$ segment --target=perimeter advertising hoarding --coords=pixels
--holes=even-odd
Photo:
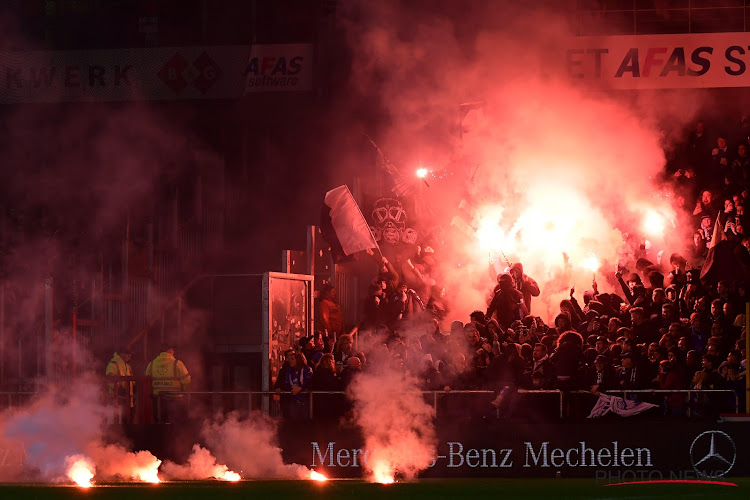
[[[586,477],[602,482],[668,479],[692,479],[746,476],[750,474],[750,430],[747,423],[692,423],[672,420],[646,421],[615,419],[605,422],[512,424],[503,421],[455,422],[437,427],[438,443],[432,454],[432,463],[420,476],[428,477],[555,477],[559,471],[561,477]],[[363,471],[362,465],[369,455],[356,428],[339,429],[335,423],[306,423],[288,423],[282,427],[280,435],[285,461],[309,466],[331,477],[360,477]]]
[[[0,51],[0,104],[90,101],[175,100],[184,99],[238,99],[249,93],[273,91],[309,91],[312,87],[313,47],[309,44],[284,44],[276,45],[137,48],[112,50],[44,51]]]
[[[563,60],[568,76],[575,80],[608,88],[623,89],[698,88],[719,87],[745,87],[750,85],[750,33],[711,33],[707,34],[691,34],[576,37],[570,39]]]

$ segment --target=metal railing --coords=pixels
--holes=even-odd
[[[213,398],[241,396],[243,400],[247,398],[247,412],[259,411],[262,407],[261,400],[270,398],[291,397],[289,392],[278,393],[274,391],[186,391],[170,393],[170,398],[179,393],[186,398],[187,407],[190,408],[195,397],[206,396]],[[724,394],[731,395],[734,403],[734,413],[739,412],[739,398],[735,391],[728,389],[710,389],[702,390],[690,389],[680,390],[644,389],[642,390],[613,390],[604,392],[609,395],[622,394],[624,398],[637,394],[659,395],[684,394],[689,398],[693,395]],[[446,397],[470,395],[481,395],[493,398],[499,392],[487,390],[459,390],[441,391],[418,391],[427,399],[431,399],[431,403],[437,415],[440,408],[439,402]],[[566,398],[573,394],[595,396],[589,391],[532,390],[518,389],[517,393],[534,397],[545,394],[553,394],[557,396],[559,404],[559,417],[564,419],[566,410]],[[342,391],[306,391],[301,393],[308,398],[308,412],[309,418],[315,418],[315,397],[320,396],[337,396],[344,398],[346,393]],[[280,416],[279,412],[271,404],[270,416]],[[498,417],[501,412],[497,410]]]
[[[211,398],[211,406],[227,406],[225,411],[234,411],[241,410],[250,413],[263,410],[263,400],[280,401],[281,398],[288,398],[292,395],[288,392],[278,393],[274,391],[175,391],[162,394],[155,398],[157,422],[161,420],[162,411],[161,406],[163,397],[182,396],[188,409],[194,407],[196,398],[206,397]],[[621,394],[625,398],[631,395],[660,395],[685,394],[687,398],[696,395],[729,394],[733,400],[735,413],[739,413],[739,398],[736,392],[730,389],[708,389],[704,390],[688,389],[681,390],[644,389],[640,390],[609,390],[606,394]],[[486,390],[459,390],[441,391],[418,391],[426,400],[430,400],[436,415],[441,411],[440,401],[453,396],[479,396],[494,397],[499,392]],[[557,396],[559,404],[559,418],[565,418],[566,398],[573,394],[595,396],[589,391],[532,390],[518,389],[517,393],[534,397],[545,394]],[[14,410],[23,406],[32,398],[42,393],[36,392],[0,392],[0,401],[8,403],[2,410]],[[300,394],[307,397],[309,419],[315,417],[315,398],[322,396],[336,396],[344,400],[346,393],[342,391],[306,391]],[[143,381],[144,377],[107,377],[107,383],[114,383],[126,381]],[[270,415],[274,417],[281,416],[279,409],[276,405],[268,405]],[[231,404],[225,405],[226,397],[234,400]],[[248,401],[246,403],[236,404],[239,399]]]

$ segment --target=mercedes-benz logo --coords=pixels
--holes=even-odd
[[[736,447],[731,437],[727,434],[721,431],[714,430],[712,431],[706,431],[697,436],[692,443],[690,449],[690,457],[692,466],[697,473],[702,475],[706,474],[714,477],[719,476],[723,476],[729,472],[735,463],[736,455]]]

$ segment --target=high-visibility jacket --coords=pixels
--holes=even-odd
[[[110,361],[106,368],[106,376],[133,376],[132,368],[128,363],[124,361],[118,353],[114,353],[113,357]],[[116,386],[121,396],[122,392],[128,396],[130,408],[134,406],[134,381],[111,383],[107,383],[109,395],[115,397],[115,388]]]
[[[146,375],[152,377],[152,392],[155,396],[161,392],[166,392],[185,391],[190,382],[191,378],[185,365],[168,352],[162,352],[146,367]]]

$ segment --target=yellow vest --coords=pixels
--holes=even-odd
[[[161,392],[167,392],[184,391],[190,382],[191,378],[185,365],[168,352],[162,352],[147,366],[146,375],[152,377],[152,392],[155,396]]]
[[[106,371],[106,376],[133,376],[132,367],[122,359],[118,353],[115,353],[107,366]],[[133,396],[134,392],[134,381],[129,382],[117,382],[117,386],[126,390],[130,400],[130,407],[134,406],[134,400]],[[114,396],[115,383],[108,383],[108,391],[111,396]]]

